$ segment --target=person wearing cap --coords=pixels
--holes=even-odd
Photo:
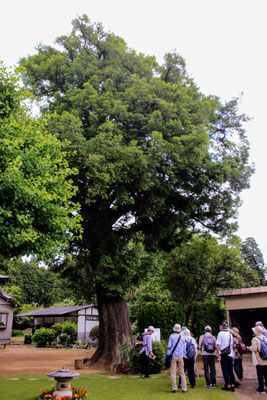
[[[144,378],[150,378],[149,373],[149,357],[154,357],[154,355],[152,351],[152,343],[151,336],[155,330],[153,326],[149,326],[146,331],[143,335],[142,347],[140,351],[139,350],[141,366],[141,370],[144,374]]]
[[[184,369],[183,354],[184,356],[186,343],[184,338],[180,335],[181,329],[181,324],[175,324],[173,328],[173,333],[170,335],[168,343],[168,349],[169,349],[167,354],[173,353],[170,370],[170,376],[172,387],[172,392],[177,394],[178,389],[176,379],[176,370],[178,366],[178,373],[181,379],[181,384],[182,392],[185,393],[187,392],[187,384]]]
[[[263,334],[263,328],[260,324],[251,329],[255,335],[252,339],[251,347],[248,349],[252,351],[252,358],[254,366],[256,366],[256,370],[258,379],[258,387],[256,391],[256,393],[261,394],[265,394],[264,382],[265,380],[265,384],[267,387],[267,360],[263,360],[260,356],[261,346],[261,340],[266,342],[267,341],[264,335]]]
[[[234,371],[236,375],[236,386],[238,386],[240,385],[240,381],[238,381],[243,379],[243,371],[242,358],[243,358],[242,354],[239,353],[238,349],[238,345],[241,340],[242,342],[242,338],[240,335],[238,328],[234,327],[229,331],[232,333],[234,341],[234,349],[235,353],[234,364]]]
[[[216,339],[212,334],[212,329],[209,325],[204,328],[205,334],[200,336],[199,341],[199,348],[201,351],[202,359],[204,368],[206,383],[205,387],[210,388],[216,388],[216,370],[215,366],[216,348]],[[207,348],[207,342],[208,340],[211,344],[209,347],[212,347],[212,341],[214,342],[214,351],[212,351],[212,348],[210,349]]]
[[[267,339],[267,329],[266,329],[261,321],[257,321],[255,324],[255,326],[260,326],[264,329],[262,331],[263,337],[264,335]]]
[[[233,369],[233,359],[235,355],[233,347],[234,343],[232,334],[228,330],[228,326],[226,322],[223,322],[220,326],[220,331],[217,337],[216,343],[217,345],[216,356],[220,358],[221,367],[225,384],[221,389],[229,391],[235,391],[235,383]],[[228,347],[230,346],[229,354],[223,354],[222,351]]]

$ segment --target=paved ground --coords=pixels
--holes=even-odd
[[[82,359],[86,357],[90,358],[92,356],[93,350],[74,350],[37,348],[31,345],[18,345],[20,344],[7,346],[6,349],[0,349],[0,376],[8,376],[31,373],[38,374],[45,374],[60,369],[64,365],[71,370],[74,371],[74,361],[77,359]],[[244,371],[244,379],[239,389],[236,389],[235,396],[240,400],[255,400],[261,398],[261,396],[256,394],[255,391],[257,387],[257,380],[255,367],[252,365],[251,354],[246,354],[243,361]],[[223,384],[223,380],[220,366],[217,362],[217,382]],[[90,369],[84,369],[77,371],[82,374],[89,374],[100,371]],[[204,375],[201,358],[198,359],[198,368],[200,375]]]
[[[255,393],[258,386],[256,371],[255,366],[253,366],[251,352],[243,356],[243,360],[244,378],[241,384],[240,388],[236,389],[235,393],[236,397],[240,400],[254,400],[258,399],[262,397],[261,395]],[[217,379],[219,383],[223,384],[223,379],[219,363],[218,362],[216,367],[217,373]]]

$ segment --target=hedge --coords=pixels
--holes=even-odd
[[[137,311],[137,326],[139,333],[143,332],[145,328],[147,328],[150,324],[156,328],[160,328],[161,334],[161,339],[168,340],[170,334],[173,333],[173,328],[174,324],[179,323],[181,326],[184,325],[185,315],[181,305],[177,303],[173,302],[162,303],[154,302],[148,302]]]
[[[204,333],[204,329],[207,325],[211,326],[213,335],[217,335],[219,331],[219,326],[221,322],[226,320],[226,311],[224,307],[219,300],[211,300],[213,301],[199,302],[194,302],[192,305],[192,311],[190,319],[190,328],[196,338],[198,338]]]

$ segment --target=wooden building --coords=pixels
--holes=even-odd
[[[53,325],[57,323],[62,323],[66,321],[70,321],[77,324],[77,340],[89,340],[89,334],[91,330],[94,326],[99,325],[98,310],[96,306],[92,305],[87,305],[83,306],[52,307],[38,310],[18,315],[18,316],[23,317],[32,317],[33,321],[33,325],[35,328],[46,327],[50,328]]]
[[[252,329],[257,321],[262,321],[265,327],[267,327],[267,285],[262,287],[240,288],[241,289],[223,290],[219,291],[218,296],[225,298],[227,313],[228,325],[231,327],[237,327],[240,331],[242,337],[246,344],[250,344],[253,333]]]
[[[14,308],[18,306],[17,305],[12,299],[12,297],[5,294],[3,292],[0,286],[0,345],[4,345],[4,347],[8,344],[10,343],[11,335],[12,334],[13,316]],[[0,275],[0,285],[5,284],[7,280],[8,282],[9,277],[7,276]]]

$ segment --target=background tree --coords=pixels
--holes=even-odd
[[[19,88],[17,76],[8,72],[0,62],[0,257],[7,259],[15,256],[29,254],[38,254],[44,257],[49,255],[54,251],[58,251],[60,246],[65,246],[70,235],[70,230],[74,234],[78,226],[79,216],[76,211],[78,207],[70,200],[76,190],[69,178],[71,174],[75,173],[74,169],[70,169],[66,160],[62,145],[56,137],[47,131],[47,123],[45,119],[36,120],[29,116],[24,103],[27,93]]]
[[[131,322],[135,322],[137,318],[137,313],[139,309],[147,303],[150,302],[156,303],[157,302],[163,304],[172,301],[172,296],[169,290],[165,287],[164,272],[164,266],[166,262],[166,258],[164,253],[156,253],[151,258],[150,265],[151,263],[151,268],[148,272],[145,278],[139,283],[137,287],[129,291],[129,296],[127,300],[127,306]]]
[[[254,238],[249,237],[242,243],[241,248],[242,255],[249,268],[256,273],[257,279],[250,281],[250,285],[253,286],[266,285],[266,276],[265,278],[266,270],[263,255],[257,243]]]
[[[219,289],[227,289],[239,287],[248,287],[252,282],[260,284],[259,274],[254,270],[250,268],[244,260],[240,249],[241,245],[240,239],[236,237],[229,239],[224,244],[220,244],[216,238],[206,234],[193,235],[191,240],[183,243],[178,247],[172,250],[168,256],[164,273],[166,287],[170,290],[173,300],[180,302],[184,305],[186,312],[186,324],[188,323],[194,302],[201,302],[209,300],[216,296]]]
[[[56,41],[56,47],[41,45],[37,48],[37,54],[21,60],[27,72],[24,81],[43,101],[43,111],[53,113],[51,127],[59,138],[69,140],[69,163],[80,170],[74,180],[79,189],[76,198],[81,206],[83,237],[74,240],[68,250],[76,260],[69,265],[72,274],[76,264],[77,272],[93,280],[96,293],[100,319],[100,338],[94,361],[101,361],[111,368],[121,361],[120,347],[131,334],[131,330],[124,296],[139,280],[151,266],[147,262],[149,253],[160,249],[169,250],[181,240],[189,229],[201,225],[218,233],[225,233],[234,228],[232,223],[239,205],[239,192],[246,188],[252,171],[248,164],[248,146],[242,125],[246,118],[237,113],[238,100],[233,100],[223,105],[216,96],[204,96],[186,73],[184,60],[178,54],[167,54],[163,65],[159,65],[153,57],[138,54],[127,47],[123,39],[104,31],[101,24],[91,24],[87,17],[83,16],[73,21],[73,30],[69,35],[59,37]],[[65,261],[65,273],[69,267]]]
[[[56,273],[46,266],[39,265],[37,259],[33,259],[23,262],[21,258],[15,258],[5,263],[0,270],[0,273],[10,276],[10,280],[5,287],[5,293],[12,295],[16,295],[16,300],[21,304],[35,304],[44,307],[49,307],[56,303],[62,302],[66,299],[77,305],[86,304],[86,302],[81,291],[76,292],[72,286],[72,282]]]

